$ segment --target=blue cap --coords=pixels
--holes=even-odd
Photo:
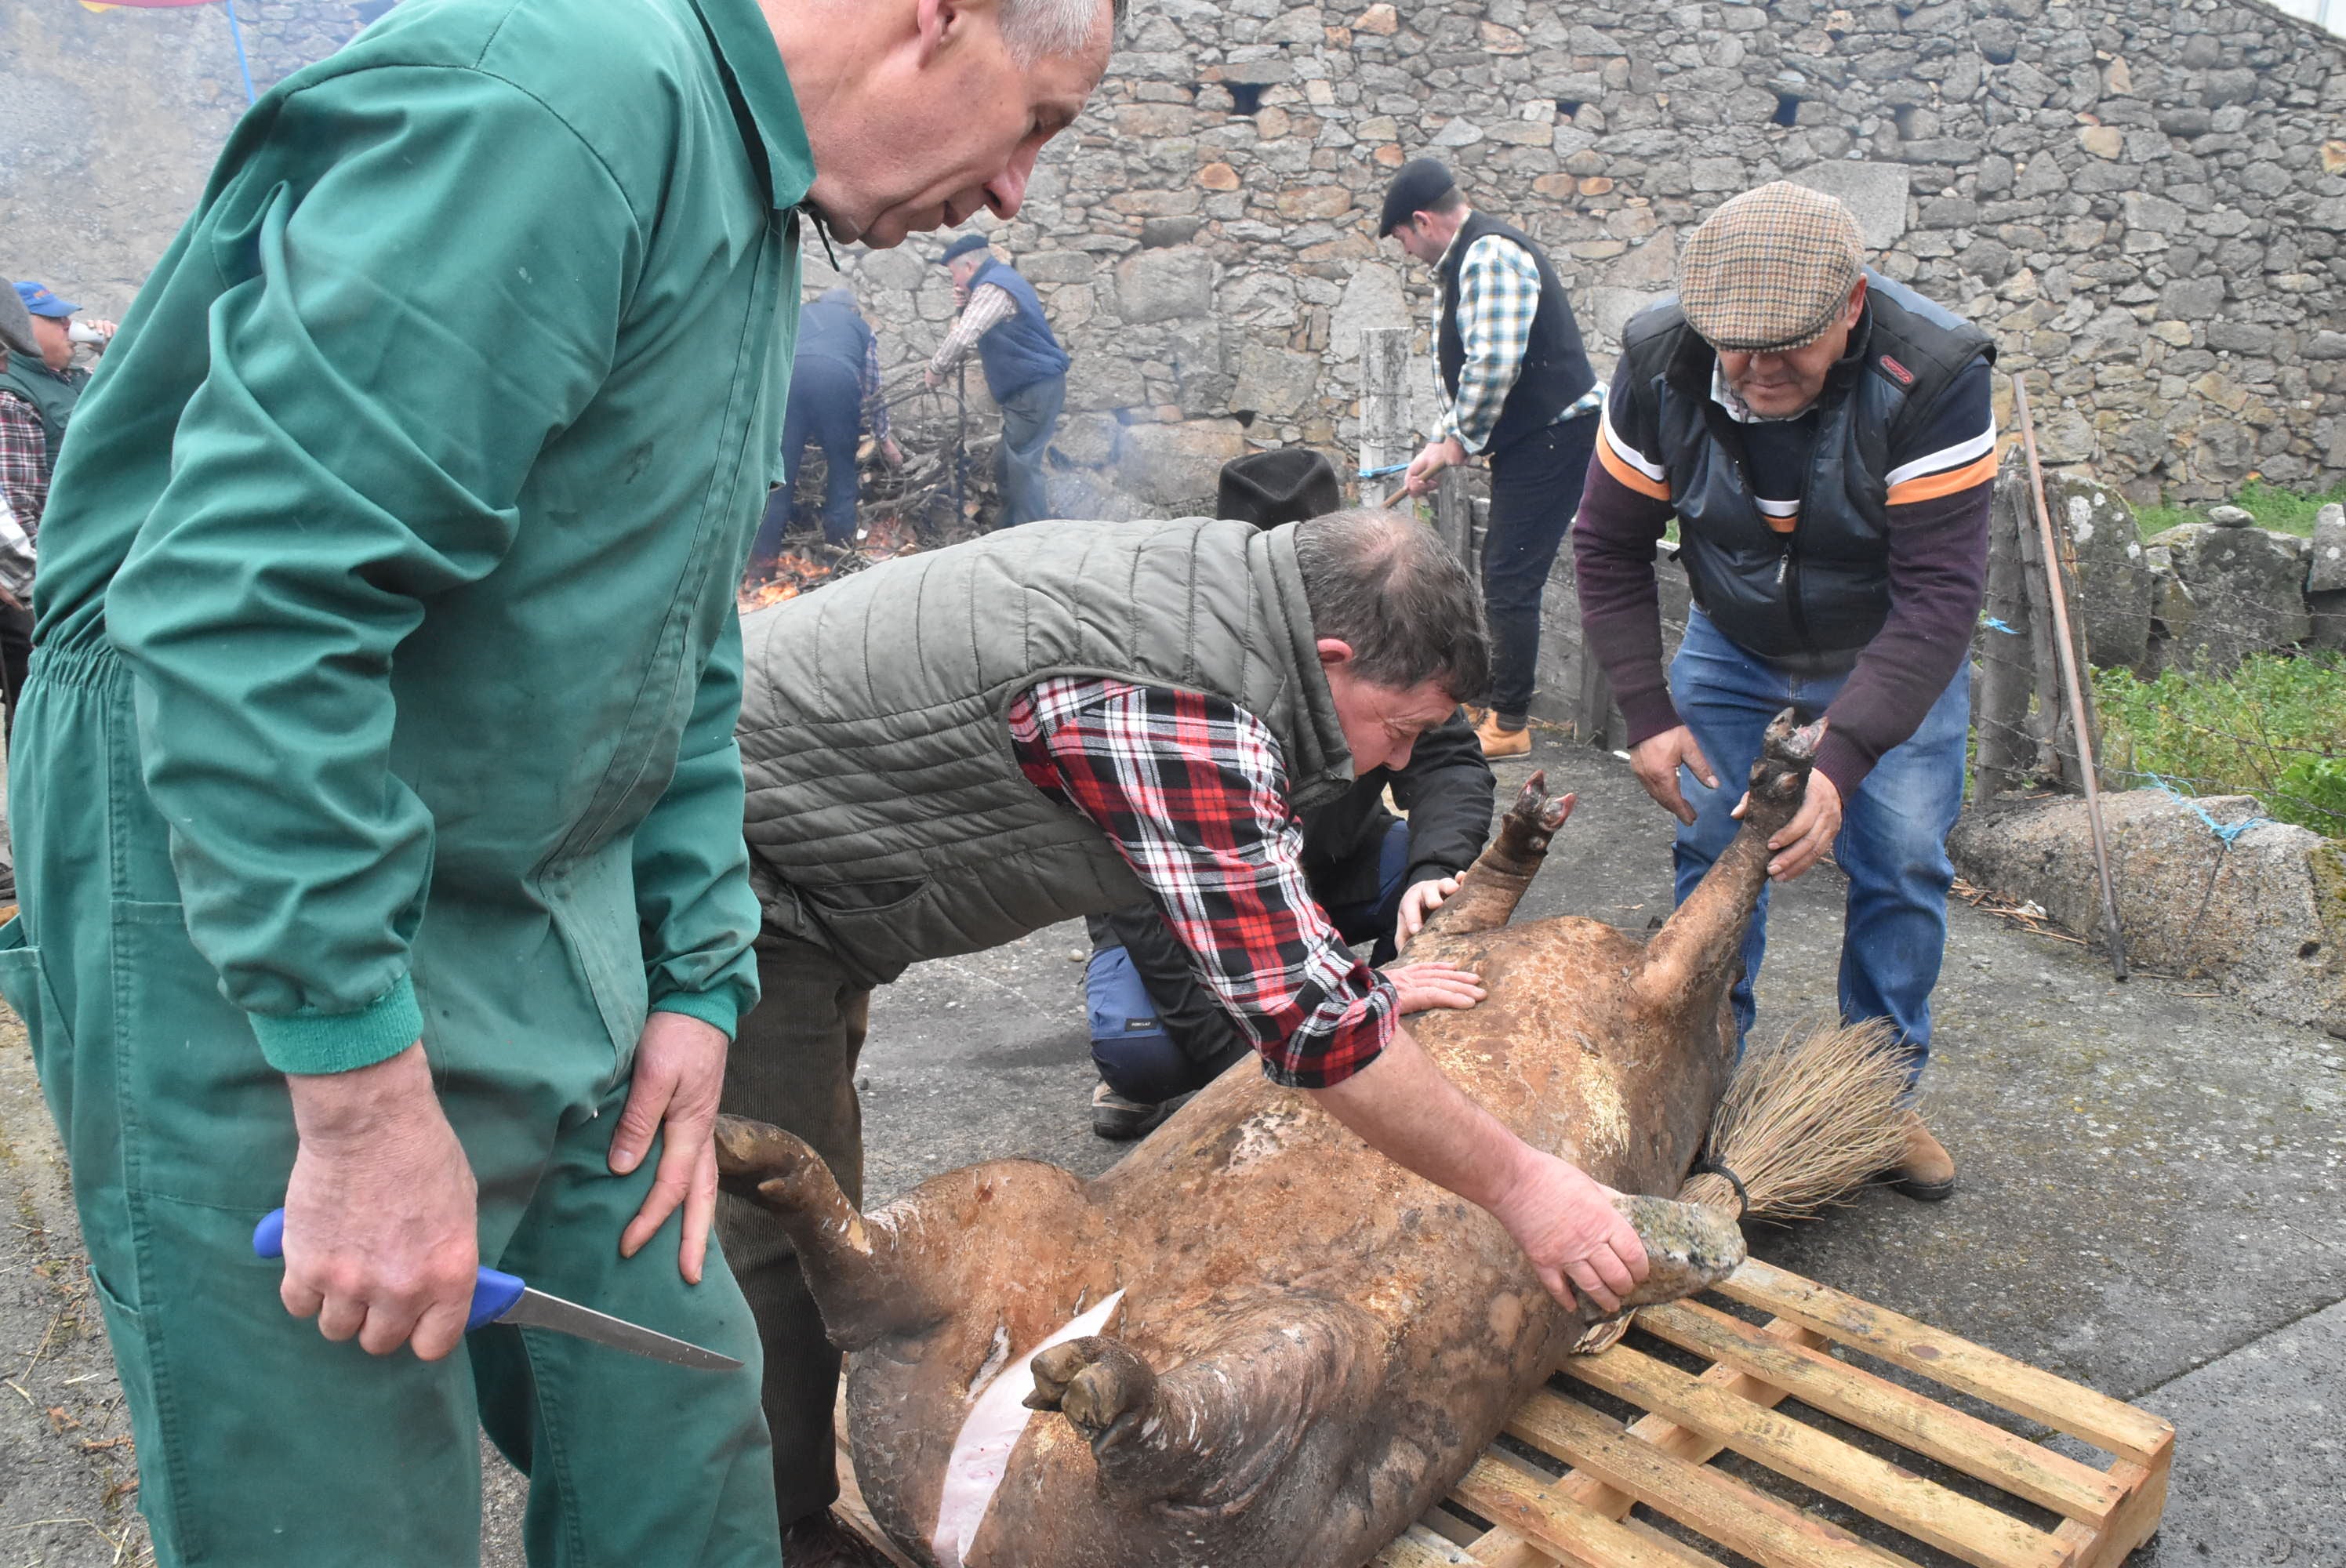
[[[66,319],[79,311],[81,308],[78,304],[61,300],[44,284],[34,281],[16,281],[14,286],[28,314],[56,319]]]
[[[952,242],[944,250],[940,258],[941,263],[948,264],[962,256],[989,248],[989,241],[984,235],[973,233],[964,235]]]

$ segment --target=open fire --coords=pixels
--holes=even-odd
[[[739,596],[740,609],[745,614],[796,596],[832,576],[834,568],[808,555],[786,552],[777,558],[772,574],[761,581],[745,582]]]
[[[868,524],[852,546],[842,548],[810,544],[804,551],[786,551],[778,557],[770,573],[762,579],[745,582],[738,596],[739,609],[745,614],[792,598],[815,588],[837,575],[856,571],[873,563],[913,552],[920,547],[913,528],[900,517],[885,515]]]

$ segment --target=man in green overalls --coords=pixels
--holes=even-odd
[[[706,1246],[715,1194],[710,1132],[729,1035],[756,994],[735,721],[741,659],[733,596],[776,447],[796,312],[801,202],[839,239],[884,246],[988,207],[1013,214],[1039,147],[1081,110],[1110,48],[1110,0],[409,0],[346,49],[272,89],[235,130],[196,213],[154,272],[75,417],[43,529],[34,668],[15,737],[22,918],[0,932],[0,988],[29,1023],[45,1092],[66,1142],[97,1286],[138,1438],[141,1502],[163,1563],[434,1568],[478,1561],[476,1420],[529,1475],[533,1563],[773,1566],[780,1558],[755,1339],[736,1284]],[[682,1370],[533,1329],[462,1333],[476,1263],[745,1360],[736,1374]],[[284,1262],[252,1256],[255,1220],[286,1207]]]

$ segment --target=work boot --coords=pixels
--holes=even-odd
[[[1907,1196],[1920,1202],[1940,1202],[1951,1196],[1956,1189],[1956,1169],[1952,1156],[1924,1124],[1918,1112],[1907,1112],[1904,1155],[1890,1173],[1892,1186]]]
[[[782,1539],[783,1557],[790,1568],[893,1568],[889,1560],[827,1509],[797,1520],[785,1530]]]
[[[1140,1102],[1119,1095],[1104,1081],[1096,1085],[1092,1100],[1093,1128],[1096,1135],[1113,1141],[1132,1141],[1148,1135],[1194,1097],[1194,1094],[1183,1094],[1159,1103]]]
[[[1526,755],[1532,748],[1527,725],[1519,724],[1514,728],[1505,728],[1496,714],[1487,715],[1477,724],[1474,734],[1486,759],[1496,759]]]

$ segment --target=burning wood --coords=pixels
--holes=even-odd
[[[848,575],[875,562],[914,552],[922,546],[913,526],[897,514],[876,516],[860,528],[854,545],[842,548],[809,542],[802,551],[786,551],[778,557],[770,575],[744,583],[738,596],[740,611],[746,614],[809,592],[837,575]]]
[[[772,573],[761,581],[745,582],[739,596],[740,609],[745,614],[799,596],[834,575],[834,567],[804,555],[786,551],[777,558]]]
[[[913,389],[893,401],[906,405],[897,412],[894,433],[907,461],[895,470],[877,462],[874,443],[864,443],[855,537],[843,547],[794,531],[791,549],[780,555],[769,575],[744,582],[737,598],[743,614],[801,596],[837,575],[848,575],[877,561],[958,541],[983,531],[974,520],[993,509],[992,463],[968,463],[963,447],[964,427],[954,415],[950,399],[919,388],[914,366]],[[823,484],[823,459],[811,449],[800,475],[798,515],[805,519],[819,514]]]

